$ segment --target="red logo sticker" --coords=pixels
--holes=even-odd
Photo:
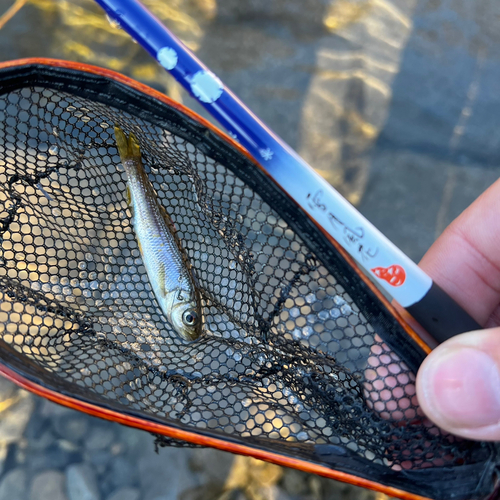
[[[377,277],[388,282],[392,286],[396,287],[400,286],[404,283],[406,278],[406,274],[404,268],[398,265],[392,265],[386,268],[381,267],[377,267],[370,270],[377,276]]]

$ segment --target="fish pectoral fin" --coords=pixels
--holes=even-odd
[[[163,263],[159,263],[158,276],[158,282],[160,289],[160,293],[162,297],[166,297],[166,274],[165,267]]]

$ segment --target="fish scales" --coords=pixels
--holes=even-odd
[[[133,160],[127,160],[123,165],[127,173],[132,205],[134,214],[134,228],[138,239],[141,243],[141,254],[147,256],[147,266],[153,269],[158,269],[162,264],[165,269],[165,289],[170,290],[177,288],[189,293],[192,287],[189,274],[184,265],[184,261],[177,242],[172,230],[167,224],[161,210],[156,193],[144,170],[139,170]]]

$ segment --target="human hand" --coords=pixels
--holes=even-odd
[[[420,266],[459,304],[486,329],[456,336],[440,345],[426,358],[417,375],[416,388],[419,405],[429,419],[441,428],[453,434],[471,439],[484,440],[500,440],[500,207],[500,179],[482,195],[447,228],[422,259]]]

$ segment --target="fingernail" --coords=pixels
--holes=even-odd
[[[476,349],[463,347],[445,350],[440,357],[427,365],[421,379],[424,396],[431,411],[438,415],[428,415],[431,419],[439,421],[436,417],[440,417],[441,422],[456,428],[477,428],[494,424],[500,422],[500,373],[494,360],[487,354]]]

